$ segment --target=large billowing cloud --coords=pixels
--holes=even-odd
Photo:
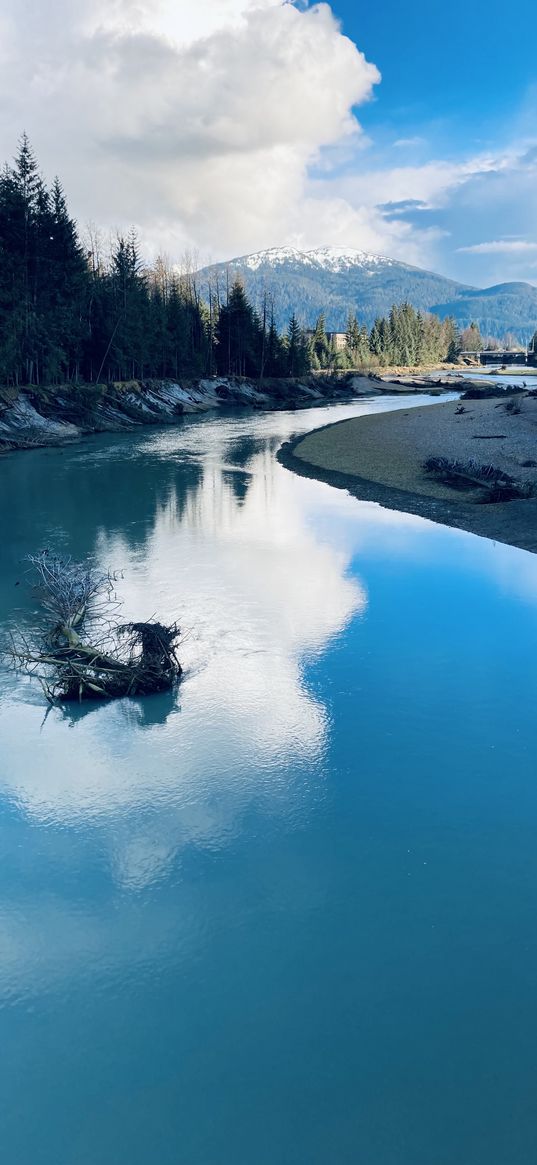
[[[0,74],[0,145],[6,157],[14,151],[14,127],[27,129],[47,176],[59,170],[78,218],[121,227],[135,222],[149,245],[164,246],[173,254],[187,245],[220,255],[279,242],[299,225],[309,166],[322,150],[360,135],[353,107],[368,99],[380,75],[343,33],[326,3],[304,9],[280,0],[130,0],[55,0],[48,6],[8,0],[2,19],[3,68]]]
[[[371,97],[380,74],[343,33],[328,4],[280,0],[53,0],[46,5],[35,0],[4,0],[0,13],[0,157],[10,158],[22,128],[28,131],[47,178],[61,174],[71,206],[81,225],[91,220],[106,231],[137,226],[147,255],[163,250],[176,260],[188,249],[205,261],[286,243],[305,249],[328,243],[362,247],[480,283],[511,277],[535,278],[535,154],[528,143],[469,157],[435,158],[427,139],[414,135],[375,147],[362,132],[354,110]]]

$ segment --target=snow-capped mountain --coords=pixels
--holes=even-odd
[[[243,265],[253,272],[264,266],[280,267],[287,264],[302,265],[307,268],[326,270],[337,272],[356,267],[376,269],[380,267],[393,266],[396,261],[387,257],[352,248],[327,246],[303,252],[293,247],[274,248],[254,253],[231,261],[231,264]]]
[[[387,257],[348,247],[323,246],[305,251],[290,247],[275,247],[203,268],[199,274],[203,293],[218,286],[222,297],[227,286],[236,276],[240,277],[252,302],[260,308],[264,297],[269,296],[278,328],[285,328],[293,311],[304,326],[313,327],[320,312],[324,312],[328,331],[344,331],[349,312],[357,314],[360,320],[370,326],[376,317],[388,314],[392,305],[408,300],[417,309],[436,313],[443,318],[452,314],[463,327],[475,319],[484,334],[502,336],[509,331],[527,341],[537,328],[537,288],[523,283],[504,284],[489,289],[474,289],[442,276]]]

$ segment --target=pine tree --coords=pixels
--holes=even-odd
[[[23,321],[23,334],[21,338],[22,375],[24,379],[31,382],[38,373],[36,362],[37,325],[35,307],[36,243],[37,243],[36,216],[38,201],[42,201],[43,191],[39,176],[37,163],[25,132],[21,137],[13,171],[13,178],[19,197],[19,219],[15,229],[15,241],[18,246],[18,255],[20,267],[21,302]]]
[[[285,346],[276,328],[274,317],[274,311],[272,308],[271,315],[271,319],[267,339],[267,348],[265,370],[267,376],[274,377],[279,377],[285,375],[286,365],[286,351]]]
[[[326,332],[326,323],[324,313],[321,313],[318,318],[315,327],[312,338],[312,345],[314,353],[320,369],[328,368],[330,361],[330,348]]]
[[[289,322],[286,339],[287,359],[287,375],[291,377],[296,377],[304,375],[309,371],[310,367],[308,344],[305,334],[298,323],[295,313],[293,313]]]
[[[242,283],[237,279],[232,286],[226,304],[221,308],[218,324],[218,371],[231,375],[251,376],[259,373],[262,338],[260,324],[246,296]]]
[[[6,166],[0,178],[0,374],[3,382],[18,382],[23,377],[22,362],[22,350],[27,310],[24,263],[24,200],[13,171]]]
[[[445,321],[445,325],[447,333],[447,358],[448,362],[452,363],[456,362],[462,349],[461,334],[458,326],[455,320],[450,317]]]
[[[361,328],[355,314],[350,313],[348,317],[346,331],[346,349],[348,360],[348,364],[352,367],[356,367],[365,363],[369,354],[369,345],[367,335],[367,331]]]
[[[112,254],[110,277],[110,288],[113,307],[110,322],[112,326],[109,355],[110,366],[114,379],[125,380],[144,377],[148,363],[147,359],[149,311],[149,295],[146,275],[142,265],[136,233],[132,230],[127,237],[119,236]]]
[[[380,360],[383,355],[383,332],[382,325],[384,321],[380,317],[376,317],[369,336],[369,347],[372,354]]]

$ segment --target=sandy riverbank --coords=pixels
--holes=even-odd
[[[481,504],[481,491],[461,491],[431,480],[423,471],[423,462],[431,456],[491,464],[523,484],[537,483],[537,398],[524,395],[519,397],[521,413],[509,413],[498,399],[454,401],[355,418],[320,429],[284,447],[280,456],[284,464],[298,472],[346,489],[360,499],[376,501],[387,507],[412,513],[496,540],[537,552],[537,497],[494,504]]]

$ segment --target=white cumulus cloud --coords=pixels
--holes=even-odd
[[[7,0],[3,16],[3,68],[0,73],[0,144],[5,158],[14,153],[14,126],[28,131],[47,177],[59,171],[77,218],[115,227],[138,226],[149,248],[163,247],[173,255],[188,245],[219,256],[280,242],[294,230],[307,187],[308,169],[323,149],[357,137],[361,132],[353,108],[368,99],[380,75],[341,30],[330,8],[325,2],[305,9],[277,0],[116,0],[54,0],[46,8],[28,0]]]
[[[329,4],[293,0],[49,0],[3,0],[0,13],[0,160],[13,156],[19,132],[27,130],[47,179],[61,175],[72,211],[82,227],[90,220],[105,231],[137,226],[147,257],[162,249],[174,260],[186,251],[197,252],[200,263],[285,244],[307,249],[326,244],[362,248],[477,282],[533,276],[535,263],[537,150],[533,139],[447,158],[431,156],[430,137],[400,136],[388,149],[363,132],[355,111],[375,93],[380,74],[342,30]]]

